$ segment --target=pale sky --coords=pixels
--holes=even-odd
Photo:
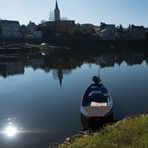
[[[148,0],[58,0],[59,7],[61,11],[61,15],[68,18],[68,19],[72,19],[76,21],[76,23],[92,23],[96,25],[99,25],[101,21],[102,22],[110,23],[118,25],[121,24],[124,26],[128,26],[128,24],[143,25],[146,27],[148,26]],[[49,12],[54,10],[55,6],[55,0],[0,0],[0,18],[2,19],[17,20],[22,24],[27,24],[30,20],[35,22],[37,24],[41,22],[41,20],[48,20],[49,16]]]

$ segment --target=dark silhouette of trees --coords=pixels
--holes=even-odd
[[[25,36],[28,34],[28,30],[27,26],[23,25],[20,26],[20,31],[23,37],[27,37]]]
[[[53,35],[54,34],[54,30],[49,26],[47,25],[39,24],[37,28],[38,31],[42,31],[43,33],[43,37],[46,38],[47,38]]]

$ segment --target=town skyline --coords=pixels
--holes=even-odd
[[[148,15],[146,12],[146,6],[148,3],[146,0],[141,0],[143,1],[139,2],[132,0],[130,2],[126,0],[113,0],[110,2],[105,1],[101,0],[95,0],[92,2],[88,1],[90,0],[85,0],[85,8],[82,4],[84,3],[83,0],[75,0],[75,2],[73,2],[66,0],[58,0],[59,9],[61,10],[61,15],[62,17],[66,17],[69,19],[75,20],[76,22],[81,24],[86,23],[91,23],[95,25],[99,25],[100,22],[104,22],[117,25],[122,24],[126,28],[129,24],[142,25],[146,27],[148,26],[148,21],[145,19]],[[28,24],[29,21],[32,21],[38,24],[43,20],[48,21],[49,17],[49,13],[55,9],[55,4],[56,0],[45,0],[44,3],[41,1],[36,2],[35,0],[28,1],[22,0],[23,1],[15,0],[12,2],[6,0],[1,3],[0,10],[1,14],[0,18],[4,20],[16,20],[20,22],[20,24]],[[7,6],[8,10],[12,10],[12,8],[16,8],[11,13],[6,11]]]

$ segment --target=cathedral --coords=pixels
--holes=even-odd
[[[56,0],[55,4],[54,15],[54,19],[51,21],[50,19],[47,23],[46,21],[46,25],[56,34],[60,34],[60,35],[64,34],[68,34],[69,33],[69,29],[70,31],[75,25],[75,21],[73,20],[66,20],[62,19],[60,15],[60,11],[57,0]]]

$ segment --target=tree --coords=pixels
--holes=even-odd
[[[41,20],[41,24],[45,24],[46,22],[46,20]]]
[[[73,36],[82,36],[83,34],[79,26],[77,26],[73,27],[70,31],[69,29],[69,34]]]
[[[1,26],[0,28],[0,35],[2,33]]]
[[[66,17],[61,17],[61,20],[68,20],[68,18]]]
[[[25,37],[27,35],[28,31],[27,27],[25,25],[21,25],[20,27],[20,31],[23,37]]]
[[[2,32],[1,27],[1,21],[0,23],[0,35]],[[0,21],[2,20],[0,17]]]
[[[53,35],[54,32],[52,28],[47,25],[49,24],[39,24],[37,28],[38,31],[42,31],[43,32],[43,36],[44,38],[48,38],[49,36]]]

